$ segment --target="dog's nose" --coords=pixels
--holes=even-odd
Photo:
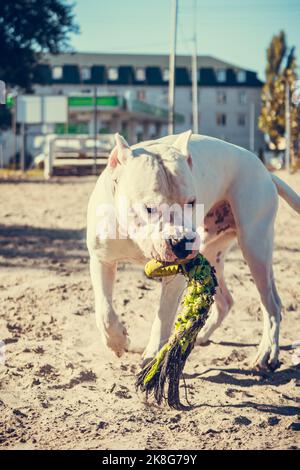
[[[173,252],[178,258],[183,259],[189,255],[192,252],[191,245],[194,241],[196,237],[187,239],[188,238],[184,237],[180,239],[175,239],[173,238],[169,239],[169,241],[171,248]]]

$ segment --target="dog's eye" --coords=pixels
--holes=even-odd
[[[157,212],[157,208],[155,207],[146,207],[146,209],[149,215],[150,214],[155,214]]]
[[[196,199],[193,199],[187,202],[187,204],[193,208],[194,208],[196,201]]]

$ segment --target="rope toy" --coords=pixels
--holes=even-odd
[[[161,404],[164,397],[170,407],[181,410],[184,406],[180,403],[179,388],[179,382],[187,359],[194,347],[198,333],[204,325],[211,307],[217,284],[215,270],[209,263],[203,255],[199,254],[189,262],[183,261],[179,264],[165,264],[154,259],[148,262],[145,267],[145,272],[148,277],[161,277],[182,274],[187,278],[187,290],[182,303],[182,308],[176,319],[174,330],[168,341],[151,361],[138,373],[136,381],[136,388],[146,393],[146,397],[153,392],[156,403]],[[167,383],[167,396],[164,395]]]

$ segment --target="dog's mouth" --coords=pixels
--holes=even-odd
[[[167,266],[175,264],[183,264],[187,263],[192,259],[196,257],[199,252],[196,250],[194,250],[184,258],[180,258],[174,257],[174,259],[170,260],[164,259],[157,257],[154,258],[155,260],[160,262],[161,263],[165,266]]]

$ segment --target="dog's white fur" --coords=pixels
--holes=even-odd
[[[231,245],[237,240],[247,262],[260,295],[263,311],[263,332],[254,366],[263,369],[275,369],[278,365],[279,341],[279,329],[281,317],[281,304],[274,281],[272,263],[274,224],[278,203],[278,193],[298,212],[300,212],[300,198],[292,189],[277,177],[269,173],[255,155],[244,149],[211,137],[192,135],[190,130],[178,136],[171,136],[138,144],[130,148],[122,136],[116,135],[116,146],[111,153],[107,167],[100,176],[89,201],[87,223],[87,243],[90,255],[90,270],[95,298],[96,322],[106,345],[120,357],[129,345],[127,333],[115,312],[112,299],[113,287],[118,260],[143,263],[154,256],[159,259],[171,261],[176,259],[166,239],[104,239],[99,236],[99,226],[105,225],[105,220],[99,216],[99,206],[105,204],[119,205],[120,199],[125,196],[130,204],[141,202],[146,205],[157,206],[162,203],[177,203],[182,205],[194,199],[204,205],[205,218],[203,229],[205,234],[200,250],[216,268],[219,287],[215,296],[215,306],[205,326],[198,337],[198,343],[204,344],[230,311],[233,301],[224,278],[224,258]],[[153,357],[169,336],[184,286],[183,276],[163,279],[160,306],[152,327],[149,341],[143,356],[145,360]]]

